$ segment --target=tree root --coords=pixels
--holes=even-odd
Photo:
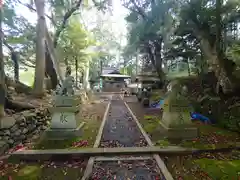
[[[31,94],[32,88],[24,84],[19,81],[15,81],[10,78],[6,76],[6,83],[7,87],[12,86],[10,87],[14,87],[17,93],[23,93],[29,95],[27,94]]]
[[[5,101],[5,109],[10,109],[15,111],[18,112],[25,110],[32,109],[38,108],[33,105],[29,103],[16,101],[15,100],[11,100],[8,98],[6,98]]]

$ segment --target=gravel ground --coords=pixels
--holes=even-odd
[[[158,175],[161,174],[157,171],[159,171],[155,162],[156,161],[149,159],[151,160],[139,161],[123,161],[103,162],[96,162],[94,165],[94,170],[95,170],[92,176],[92,179],[97,180],[103,179],[126,180],[150,180],[165,179],[162,177]]]
[[[134,120],[130,114],[123,101],[119,95],[113,95],[109,111],[101,140],[100,147],[142,147],[147,146],[147,143]],[[148,160],[120,161],[113,161],[95,162],[92,175],[91,175],[90,179],[97,180],[117,179],[120,180],[147,180],[166,179],[160,176],[161,173],[157,167],[155,160],[150,159]]]
[[[137,125],[127,109],[122,100],[118,99],[120,96],[116,95],[118,96],[113,96],[105,126],[103,130],[103,135],[101,140],[100,147],[138,147],[147,146],[147,143],[137,126]]]

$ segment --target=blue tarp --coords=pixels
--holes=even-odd
[[[207,123],[205,122],[210,123],[211,122],[209,118],[199,113],[193,112],[195,113],[190,113],[191,119],[194,120],[200,120],[202,122]]]
[[[163,108],[161,107],[164,103],[164,100],[162,99],[157,102],[155,102],[151,104],[150,105],[151,108]]]
[[[199,113],[193,112],[194,113],[190,113],[190,116],[192,120],[198,120],[205,123],[210,123],[214,124],[215,122],[215,121]],[[150,103],[150,108],[154,108],[159,109],[163,108],[164,103],[164,99],[160,99],[160,100],[151,104]]]

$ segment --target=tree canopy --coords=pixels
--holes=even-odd
[[[203,71],[207,69],[213,70],[221,83],[221,85],[226,92],[234,89],[237,85],[236,77],[232,73],[236,67],[234,63],[238,59],[233,54],[237,53],[236,49],[239,38],[239,31],[237,27],[239,22],[239,1],[229,0],[223,2],[220,0],[203,0],[175,1],[155,0],[151,1],[145,0],[126,0],[121,3],[131,11],[126,18],[129,27],[128,44],[124,51],[125,56],[131,56],[138,50],[142,55],[144,63],[153,65],[159,76],[164,79],[164,75],[166,71],[161,67],[166,67],[170,70],[174,64],[184,63],[191,64],[193,68]]]

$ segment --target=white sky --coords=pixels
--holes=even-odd
[[[107,20],[107,28],[111,28],[115,35],[115,37],[120,37],[116,39],[121,45],[122,47],[126,45],[127,43],[126,34],[127,36],[127,28],[125,19],[124,19],[128,13],[128,10],[121,5],[121,0],[112,0],[112,5],[113,9],[112,16],[104,15]],[[17,14],[24,16],[30,23],[35,24],[36,24],[37,19],[37,15],[35,12],[31,12],[28,8],[23,6],[19,4],[15,9]],[[97,22],[98,14],[99,14],[96,10],[92,10],[94,11],[86,12],[82,11],[81,15],[85,25],[89,28],[91,29],[91,26]],[[109,52],[111,52],[116,55],[117,61],[119,61],[119,56],[120,51],[115,49],[109,49]],[[51,24],[48,18],[46,18],[46,20],[49,30],[51,30]],[[47,12],[49,12],[48,7],[45,7],[45,12],[48,14]],[[29,3],[29,0],[22,0],[22,2],[27,3]]]
[[[121,4],[120,0],[112,0],[113,10],[113,15],[111,18],[111,25],[113,30],[118,36],[122,35],[123,36],[121,40],[119,39],[123,45],[126,43],[125,37],[126,35],[126,22],[124,18],[128,12]],[[37,20],[37,16],[35,12],[32,12],[27,8],[21,5],[18,5],[16,8],[16,13],[19,14],[23,15],[24,17],[28,19],[28,21],[34,24],[35,24]],[[22,2],[29,3],[29,0],[22,0]],[[85,25],[90,26],[92,26],[87,22],[85,20]],[[46,18],[48,26],[50,25],[49,20]],[[82,14],[83,16],[85,15],[83,14]],[[47,13],[47,10],[46,11]],[[90,18],[91,20],[91,17]]]

